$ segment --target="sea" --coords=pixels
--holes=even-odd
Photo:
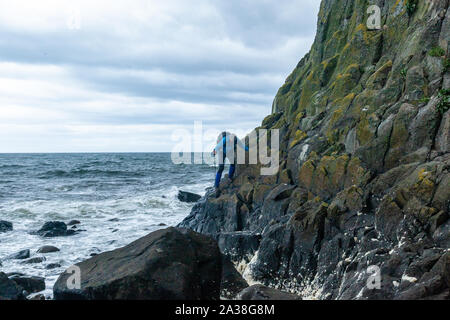
[[[0,154],[0,220],[5,220],[13,223],[13,231],[0,234],[0,271],[7,273],[20,273],[30,276],[45,277],[46,289],[43,293],[47,298],[52,298],[52,288],[59,275],[72,265],[99,253],[122,247],[153,231],[170,226],[175,226],[188,215],[193,205],[179,201],[177,197],[179,189],[204,195],[207,188],[213,186],[215,167],[208,164],[173,164],[170,153],[91,153],[87,154]],[[30,233],[41,228],[46,221],[62,221],[66,223],[76,219],[81,222],[76,228],[82,232],[66,237],[44,238]],[[22,260],[9,259],[8,256],[27,249],[31,250],[31,258],[44,256],[46,260],[42,263],[24,264]],[[41,254],[35,252],[44,245],[57,246],[61,251],[53,253]],[[61,264],[56,269],[47,269],[48,264]]]

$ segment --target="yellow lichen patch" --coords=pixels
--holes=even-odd
[[[384,85],[388,76],[389,72],[391,71],[392,67],[393,64],[391,60],[389,60],[383,65],[373,74],[370,76],[367,82],[367,88],[372,89],[381,89]]]
[[[304,116],[305,114],[303,112],[299,112],[296,116],[294,122],[295,120],[294,126],[297,127],[299,126],[301,120]]]
[[[431,172],[425,170],[427,169],[423,168],[419,171],[418,175],[419,181],[422,181],[427,178],[431,176]]]
[[[368,120],[365,116],[360,118],[360,120],[357,125],[356,130],[356,134],[358,141],[359,142],[361,146],[365,145],[371,141],[374,136],[374,135],[370,129]]]
[[[392,11],[396,11],[395,10],[400,3],[401,2],[404,0],[396,0],[396,1],[392,9]]]
[[[364,42],[368,45],[370,42],[366,24],[362,23],[358,25],[355,30],[355,33],[361,32]]]
[[[302,166],[299,172],[299,183],[309,189],[311,186],[315,169],[314,162],[311,160],[307,160]]]
[[[307,135],[304,131],[298,130],[295,132],[295,136],[293,141],[291,142],[290,147],[291,148],[295,146],[299,143],[308,136]]]

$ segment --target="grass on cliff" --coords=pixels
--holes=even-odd
[[[406,5],[406,10],[408,14],[410,17],[416,12],[418,5],[419,0],[407,0]]]
[[[437,111],[442,115],[447,111],[450,109],[450,89],[444,89],[439,92],[438,97],[440,100],[437,106]]]
[[[433,57],[440,57],[444,56],[446,52],[445,51],[444,49],[438,46],[437,47],[433,47],[433,48],[429,50],[428,54]]]
[[[450,58],[446,58],[444,59],[443,60],[443,68],[444,70],[443,69],[444,73],[445,73],[450,71]]]

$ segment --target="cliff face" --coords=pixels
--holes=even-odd
[[[274,100],[272,114],[263,121],[261,128],[281,130],[280,171],[276,176],[261,176],[258,165],[240,166],[232,184],[222,186],[222,196],[216,199],[209,194],[199,202],[181,225],[216,237],[222,251],[231,257],[248,279],[320,299],[390,299],[449,298],[450,274],[450,115],[449,106],[450,84],[449,62],[450,36],[449,0],[420,1],[406,0],[323,0],[319,15],[316,39],[310,51],[300,62],[281,88]],[[381,30],[367,30],[367,7],[376,3],[381,9]],[[381,277],[381,287],[377,289],[367,285],[368,276],[375,275],[379,269]]]

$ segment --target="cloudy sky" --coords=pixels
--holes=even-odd
[[[303,55],[308,51],[314,38],[320,0],[128,0],[124,1],[0,0],[0,152],[134,152],[171,151],[176,142],[172,139],[175,131],[192,130],[194,121],[202,121],[204,130],[232,130],[241,135],[259,125],[264,117],[270,113],[272,100],[278,89]]]

